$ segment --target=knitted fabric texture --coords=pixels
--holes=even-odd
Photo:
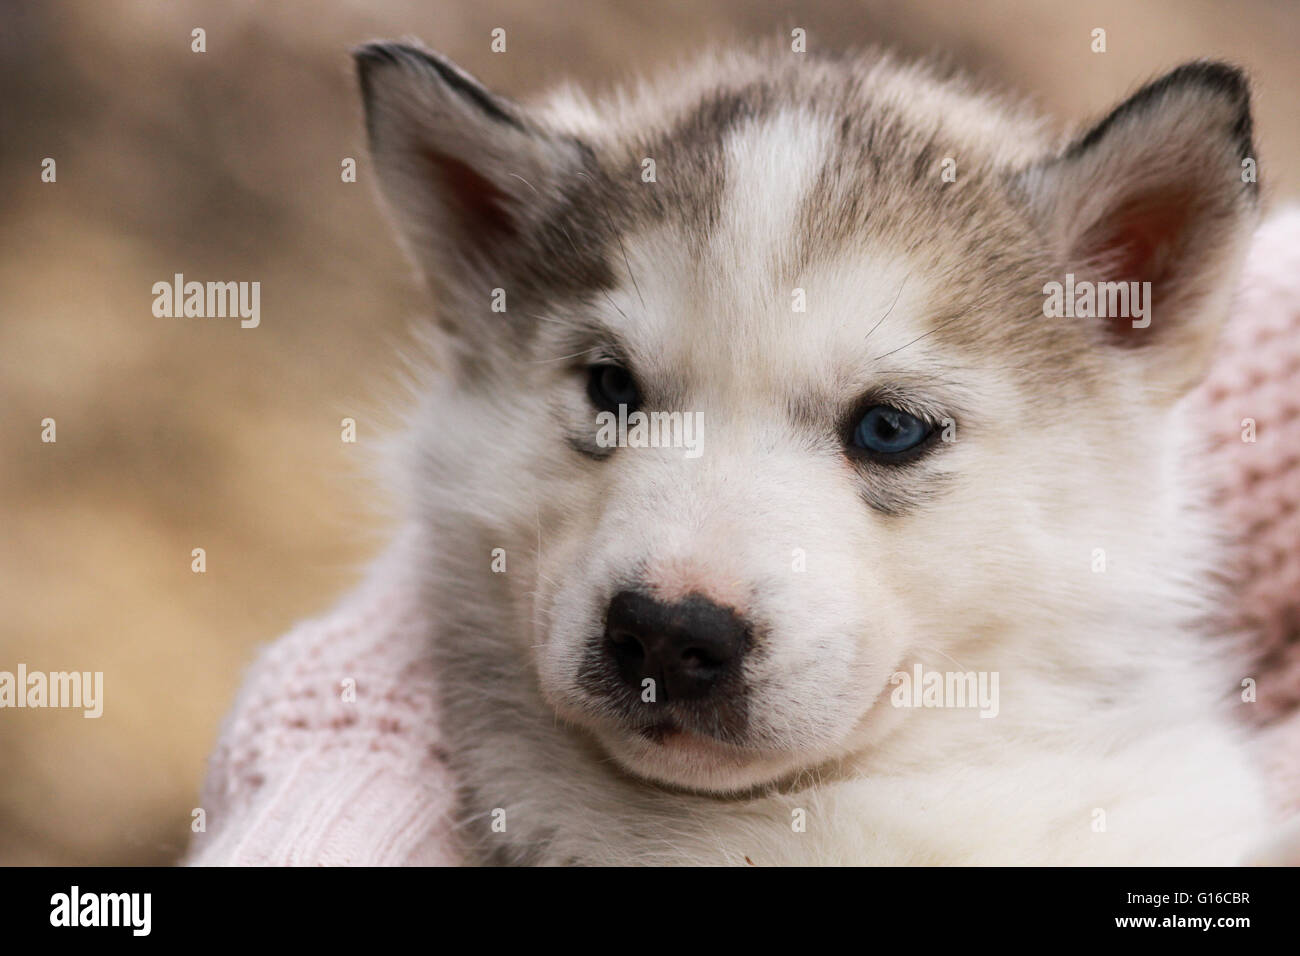
[[[421,607],[415,573],[421,557],[414,529],[400,535],[371,567],[364,582],[323,618],[299,625],[265,649],[251,668],[222,730],[201,800],[208,832],[195,835],[187,862],[199,865],[440,865],[456,863],[448,822],[452,793],[437,725],[434,674],[429,655],[430,621]]]
[[[1216,491],[1214,502],[1236,544],[1234,565],[1228,571],[1231,599],[1225,621],[1249,639],[1247,674],[1255,678],[1257,701],[1245,709],[1248,718],[1265,726],[1260,755],[1269,767],[1276,803],[1300,810],[1300,208],[1288,208],[1265,222],[1253,239],[1229,321],[1221,337],[1208,378],[1191,398],[1191,411],[1209,436],[1209,466]]]
[[[208,831],[196,835],[186,862],[199,865],[437,865],[457,863],[450,825],[453,792],[437,725],[435,676],[429,652],[434,626],[433,610],[423,605],[415,573],[421,559],[417,530],[408,528],[375,563],[360,586],[324,617],[298,626],[264,650],[252,665],[212,755],[202,801]],[[1270,219],[1254,238],[1233,310],[1206,383],[1189,399],[1190,409],[1213,443],[1209,467],[1227,527],[1239,540],[1240,558],[1230,572],[1232,601],[1225,616],[1250,636],[1258,701],[1242,705],[1248,719],[1263,725],[1260,746],[1278,805],[1300,809],[1300,210],[1289,210]]]

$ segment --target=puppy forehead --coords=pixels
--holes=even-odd
[[[716,235],[709,256],[691,257],[669,229],[657,229],[627,242],[629,262],[637,281],[614,290],[611,310],[602,313],[635,362],[664,371],[680,370],[717,379],[729,389],[742,382],[766,389],[772,376],[786,385],[803,384],[805,379],[856,378],[868,374],[871,356],[902,351],[930,330],[927,278],[892,251],[856,252],[839,260],[809,264],[795,274],[783,276],[772,261],[788,254],[793,243],[771,233]],[[774,211],[742,215],[768,219]]]
[[[938,166],[950,145],[895,116],[873,117],[760,99],[701,134],[702,122],[684,122],[645,149],[660,155],[655,182],[625,180],[609,199],[620,227],[613,258],[614,286],[604,297],[615,309],[601,316],[632,349],[684,374],[698,361],[716,378],[730,368],[734,379],[768,387],[763,370],[783,377],[852,374],[874,358],[888,358],[893,368],[927,364],[928,353],[1002,367],[1008,377],[1068,376],[1073,385],[1090,385],[1093,363],[1086,336],[1041,316],[1044,263],[1030,233],[1000,190],[995,170],[966,169],[961,184],[944,184]]]
[[[857,383],[869,375],[871,358],[889,356],[894,368],[927,364],[927,354],[943,350],[944,338],[925,339],[946,321],[957,304],[946,300],[932,265],[905,251],[909,238],[861,229],[843,231],[840,239],[817,238],[830,168],[847,177],[836,157],[836,127],[832,117],[790,108],[734,125],[720,141],[713,213],[706,229],[677,218],[665,218],[622,237],[620,280],[602,316],[637,359],[679,378],[708,378],[721,389],[776,395],[810,383]]]
[[[626,258],[608,321],[632,347],[683,364],[694,358],[723,356],[764,361],[763,351],[779,352],[789,364],[803,358],[824,361],[829,346],[852,357],[853,340],[862,337],[853,319],[881,312],[899,299],[908,270],[903,257],[882,243],[870,251],[865,243],[851,241],[819,258],[809,256],[809,203],[816,201],[834,150],[834,122],[829,116],[788,108],[734,125],[721,138],[716,173],[708,179],[715,194],[700,198],[714,209],[707,224],[668,216],[623,237],[620,244]],[[885,342],[915,326],[916,303],[909,302],[884,338]],[[917,281],[912,300],[924,286]]]

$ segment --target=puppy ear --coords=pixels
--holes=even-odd
[[[532,237],[547,214],[547,199],[559,195],[560,184],[583,165],[582,146],[574,139],[553,135],[540,127],[519,106],[486,90],[479,82],[442,57],[409,44],[374,43],[354,51],[371,149],[381,187],[408,251],[438,293],[486,295],[527,251]]]
[[[1145,363],[1144,380],[1174,397],[1191,388],[1206,370],[1216,333],[1226,314],[1241,259],[1256,219],[1256,192],[1248,84],[1240,70],[1224,64],[1204,61],[1186,64],[1139,90],[1060,154],[1023,172],[1018,180],[1061,273],[1053,278],[1063,284],[1072,272],[1075,282],[1150,283],[1146,315],[1135,319],[1132,304],[1124,317],[1058,319],[1091,323],[1107,346],[1130,347]]]

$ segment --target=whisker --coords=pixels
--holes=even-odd
[[[624,319],[628,319],[627,315],[617,304],[609,294],[607,290],[601,289],[602,293],[613,307]],[[557,224],[565,237],[568,241],[575,254],[580,254],[580,251],[566,228],[561,224]],[[535,192],[540,198],[540,194],[536,188],[521,176],[512,172],[510,175],[518,179]],[[583,172],[581,175],[587,175]]]
[[[893,310],[896,305],[909,278],[911,273],[909,273],[904,278],[900,287],[889,307],[867,334],[864,338],[863,342],[874,333]]]
[[[567,355],[551,358],[532,360],[526,364],[543,364],[566,361],[582,356],[605,351],[604,346],[596,346]]]
[[[626,269],[636,292],[642,308],[646,308],[637,280],[630,267],[630,262],[628,258],[621,234],[615,227],[612,218],[609,214],[607,206],[602,203],[601,210],[613,235],[617,238]],[[577,173],[594,185],[594,181],[584,170]]]
[[[874,357],[872,361],[878,361],[883,358],[897,353],[909,347],[919,341],[941,330],[953,322],[966,316],[972,309],[966,309],[941,323],[939,325],[902,346],[878,356]]]

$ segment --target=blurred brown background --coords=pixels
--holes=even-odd
[[[1185,59],[1213,54],[1243,63],[1255,74],[1262,180],[1277,202],[1300,192],[1299,6],[1292,0],[1237,2],[889,2],[885,0],[550,0],[277,0],[87,0],[81,3],[0,1],[0,543],[0,670],[103,670],[106,710],[99,721],[63,710],[0,710],[0,863],[167,863],[183,852],[207,753],[251,653],[298,618],[326,608],[383,540],[375,488],[361,479],[400,367],[395,358],[424,305],[374,202],[347,48],[369,38],[417,35],[506,93],[525,94],[565,77],[599,85],[670,62],[707,43],[805,27],[811,48],[879,42],[909,53],[941,52],[1070,121],[1101,112],[1138,82]],[[241,330],[237,319],[155,319],[151,285],[178,272],[190,279],[261,281],[261,327]],[[340,442],[339,419],[358,419],[359,443]],[[358,158],[359,183],[340,182],[342,158]],[[1108,53],[1090,52],[1090,30],[1107,29]],[[494,27],[507,29],[508,53],[488,51]],[[207,550],[207,573],[190,572],[194,547]],[[46,416],[57,420],[57,444],[39,440]],[[193,28],[206,29],[207,53],[190,52]],[[45,157],[57,161],[57,183],[40,182]]]

